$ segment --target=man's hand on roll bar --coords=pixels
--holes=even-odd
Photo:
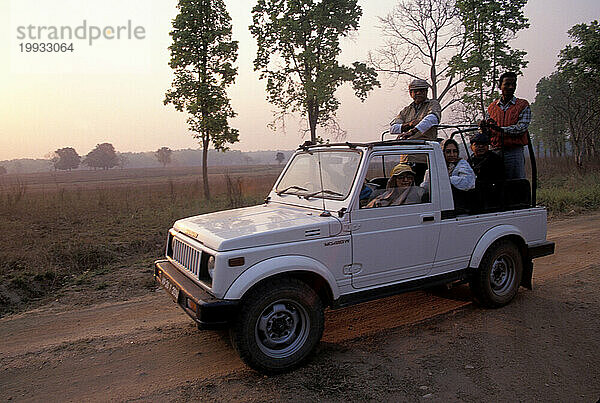
[[[488,118],[480,121],[479,124],[480,129],[485,131],[486,130],[491,128],[499,131],[503,131],[503,129],[497,125],[497,124],[492,118]]]

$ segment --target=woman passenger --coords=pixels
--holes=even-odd
[[[453,139],[446,139],[442,144],[442,148],[453,192],[456,190],[462,191],[466,191],[474,189],[476,176],[473,170],[467,161],[459,157],[458,143]],[[425,190],[429,191],[430,180],[429,169],[426,173],[424,181],[421,185]]]
[[[447,139],[442,144],[442,150],[443,150],[451,185],[455,188],[462,191],[467,191],[475,188],[475,183],[476,177],[474,172],[469,163],[465,160],[459,157],[458,143],[453,139]]]

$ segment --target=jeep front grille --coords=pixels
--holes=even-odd
[[[196,278],[210,285],[211,285],[211,280],[208,274],[207,262],[210,255],[194,248],[174,237],[171,237],[171,246],[168,251],[168,256]]]

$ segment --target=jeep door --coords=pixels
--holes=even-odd
[[[420,185],[425,172],[429,167],[430,158],[428,152],[405,154],[373,154],[368,162],[366,180],[377,182],[378,186],[367,183],[365,186],[376,188],[367,200],[360,200],[360,206],[353,207],[350,215],[352,246],[352,266],[347,269],[348,274],[352,276],[352,284],[354,288],[363,288],[396,282],[427,275],[431,271],[438,246],[441,216],[438,208],[437,193],[425,192]],[[394,186],[383,187],[387,179],[381,178],[382,172],[388,179],[392,170],[398,164],[404,164],[399,168],[409,175],[407,164],[415,174],[413,186],[419,189],[411,189],[412,194],[403,192],[404,196],[394,201],[400,205],[386,205],[390,200],[388,192],[392,191]],[[398,189],[406,189],[406,185],[395,189],[398,194]],[[437,183],[430,185],[433,189]],[[362,198],[366,192],[362,191]]]

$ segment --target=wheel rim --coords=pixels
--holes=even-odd
[[[255,335],[256,341],[261,351],[268,356],[272,358],[285,358],[297,352],[304,344],[308,337],[308,330],[310,326],[310,320],[306,309],[300,304],[292,300],[277,300],[266,307],[259,316],[255,329]]]
[[[498,258],[493,262],[489,277],[492,291],[499,296],[504,296],[510,293],[513,288],[513,283],[516,276],[516,267],[513,258],[505,254],[496,257]]]

